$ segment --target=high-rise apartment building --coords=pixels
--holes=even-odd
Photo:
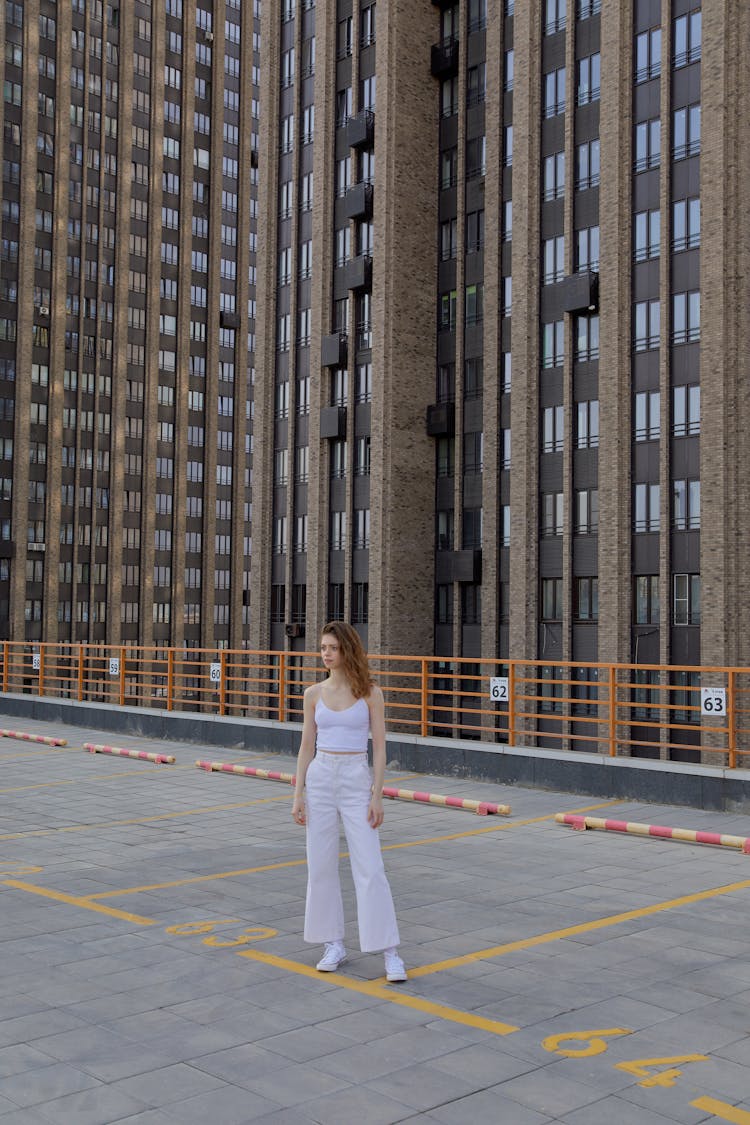
[[[329,616],[353,620],[372,651],[527,657],[552,662],[600,660],[684,665],[750,662],[748,579],[750,252],[745,215],[749,200],[750,8],[739,1],[637,0],[627,5],[588,0],[251,0],[115,4],[5,3],[0,354],[4,464],[0,596],[9,607],[10,635],[310,648]]]

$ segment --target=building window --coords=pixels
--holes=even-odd
[[[579,362],[591,361],[599,359],[599,315],[581,316],[576,318],[576,348],[575,359]]]
[[[367,624],[369,621],[369,583],[364,582],[360,583],[353,583],[352,588],[352,624]]]
[[[677,386],[673,388],[672,432],[675,437],[694,435],[700,433],[700,386],[696,384]]]
[[[505,167],[512,167],[513,159],[513,125],[505,125],[503,131],[503,163]]]
[[[701,145],[701,108],[699,103],[675,110],[673,114],[673,160],[680,160],[699,153]]]
[[[598,593],[598,578],[593,576],[579,577],[574,580],[573,593],[573,617],[579,621],[597,621],[599,616]]]
[[[563,617],[563,580],[559,577],[553,578],[542,578],[541,583],[541,621],[561,621]]]
[[[370,475],[371,456],[371,440],[369,435],[356,437],[354,448],[354,472],[355,476],[366,476]],[[369,538],[369,526],[368,528],[368,540]]]
[[[482,249],[484,245],[484,209],[467,213],[465,221],[465,230],[466,252],[471,253],[476,252]],[[451,256],[455,257],[455,253]]]
[[[483,524],[482,517],[483,511],[481,507],[479,508],[466,508],[463,513],[462,528],[462,549],[481,549],[482,545],[482,528]]]
[[[331,550],[344,550],[346,546],[347,520],[345,511],[331,511],[331,525],[330,546]]]
[[[635,66],[636,70],[635,79],[637,84],[659,76],[661,68],[661,29],[657,27],[636,35],[635,54]]]
[[[440,160],[441,174],[440,185],[442,189],[448,189],[456,185],[457,181],[458,154],[456,148],[453,147],[442,152]]]
[[[599,511],[598,490],[593,489],[577,490],[574,497],[574,532],[578,535],[589,535],[598,533],[598,521]]]
[[[307,552],[308,520],[306,513],[295,517],[294,548],[294,552],[298,554]]]
[[[564,442],[564,409],[562,405],[556,405],[543,408],[542,419],[542,453],[562,452]]]
[[[548,492],[541,495],[541,534],[543,538],[548,538],[562,536],[563,532],[563,492]]]
[[[487,17],[486,0],[468,0],[467,24],[469,33],[481,30],[486,26]]]
[[[658,167],[660,163],[660,121],[658,117],[635,125],[635,169],[637,173]]]
[[[486,171],[486,136],[481,136],[467,141],[466,148],[466,177],[467,181],[484,176]]]
[[[635,625],[660,624],[660,608],[659,575],[641,575],[634,578],[633,608]]]
[[[542,365],[545,369],[562,365],[564,354],[564,321],[559,321],[543,325],[542,332]]]
[[[678,200],[673,203],[672,216],[672,250],[678,252],[700,246],[700,200],[698,196],[686,199]]]
[[[330,583],[328,589],[328,614],[329,620],[343,620],[345,615],[344,598],[344,592],[345,588],[343,583]]]
[[[675,293],[673,297],[672,344],[681,344],[698,341],[700,337],[700,294],[698,290],[685,293]]]
[[[467,106],[477,105],[485,100],[486,89],[485,72],[485,64],[481,63],[467,68]],[[512,89],[513,73],[513,50],[505,52],[505,77],[506,89]],[[510,86],[506,85],[510,80]]]
[[[566,73],[565,67],[561,67],[544,75],[543,102],[544,117],[549,118],[565,112],[565,95]]]
[[[457,77],[453,76],[442,80],[441,85],[441,117],[446,118],[456,115],[458,111],[459,85]]]
[[[465,360],[464,371],[464,400],[475,399],[481,397],[483,390],[483,362],[482,358],[471,358]]]
[[[483,472],[483,431],[464,433],[463,448],[463,470],[465,474],[475,474]]]
[[[453,584],[441,584],[436,587],[436,623],[446,625],[452,624],[453,618]]]
[[[544,157],[544,200],[549,201],[563,197],[565,184],[565,156],[563,151]]]
[[[639,392],[635,394],[634,431],[635,442],[658,440],[660,436],[660,391],[651,391],[649,392]]]
[[[501,505],[500,510],[499,544],[501,548],[505,548],[510,547],[511,534],[510,505]],[[510,435],[510,430],[504,432]]]
[[[687,14],[677,17],[674,22],[674,67],[677,69],[699,60],[701,56],[702,22],[702,14],[699,8]]]
[[[546,0],[544,31],[544,35],[551,35],[565,28],[566,20],[566,0]]]
[[[366,47],[375,42],[376,28],[376,6],[373,2],[369,6],[362,8],[360,19],[360,43],[361,47]]]
[[[506,276],[501,279],[501,315],[504,317],[510,317],[512,313],[512,277]]]
[[[505,200],[502,204],[502,224],[501,237],[503,242],[510,242],[512,239],[512,200]]]
[[[272,623],[285,623],[285,596],[286,590],[284,585],[280,584],[273,584],[271,587],[271,596],[270,619]]]
[[[452,550],[454,543],[454,513],[453,509],[439,509],[437,512],[437,538],[436,549],[440,551]]]
[[[287,517],[275,517],[273,521],[273,553],[278,555],[286,553],[287,545]]]
[[[353,545],[355,549],[364,550],[369,549],[370,543],[370,509],[355,509],[354,514],[354,540]]]
[[[597,186],[600,182],[600,142],[598,138],[578,145],[576,149],[576,189],[580,191]]]
[[[700,574],[679,573],[673,575],[673,625],[700,625],[701,621],[700,590]]]
[[[660,484],[648,483],[639,483],[634,486],[633,525],[635,533],[658,532],[660,525]]]
[[[658,300],[637,302],[634,311],[634,350],[638,352],[659,348],[660,336],[660,305]]]
[[[543,284],[549,284],[561,281],[565,273],[565,243],[564,236],[560,235],[543,241]]]
[[[576,403],[576,448],[594,448],[599,446],[599,400],[587,400]]]
[[[452,437],[440,437],[436,443],[436,473],[438,477],[453,477],[455,474],[455,439]]]
[[[682,531],[700,529],[700,480],[696,479],[689,480],[683,479],[673,480],[673,496],[672,525],[674,530]]]
[[[577,272],[599,272],[599,225],[580,229],[576,233],[576,255],[575,268]]]
[[[658,258],[660,254],[660,210],[641,211],[634,215],[634,257],[636,262]]]
[[[347,443],[343,440],[336,440],[331,443],[330,450],[330,471],[331,479],[342,479],[346,477],[347,459]]]
[[[441,222],[441,260],[445,261],[457,258],[457,218],[452,218]]]
[[[440,330],[449,331],[455,331],[456,319],[457,291],[452,290],[445,293],[441,294],[439,308],[439,326]]]
[[[465,291],[465,322],[467,326],[471,326],[481,323],[483,319],[483,286],[481,283],[466,286]]]
[[[481,585],[470,583],[461,583],[461,621],[462,625],[472,625],[481,624]]]
[[[577,64],[577,103],[580,106],[600,99],[601,77],[601,65],[600,54],[597,52],[579,60]]]

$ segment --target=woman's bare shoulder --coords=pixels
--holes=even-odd
[[[376,704],[383,704],[384,700],[382,689],[377,684],[372,684],[369,694],[366,698],[369,705]]]
[[[305,689],[303,698],[305,702],[317,703],[321,694],[323,685],[321,681],[310,685]]]

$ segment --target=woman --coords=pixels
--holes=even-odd
[[[324,943],[323,957],[317,964],[318,971],[335,971],[347,958],[344,942],[344,915],[338,867],[340,815],[348,844],[356,895],[360,944],[362,952],[384,951],[386,978],[392,982],[407,980],[405,969],[397,950],[399,936],[391,892],[384,869],[378,831],[383,821],[382,791],[385,768],[385,733],[383,693],[372,681],[366,654],[358,634],[350,624],[334,621],[325,626],[321,640],[321,656],[329,678],[306,689],[304,696],[304,724],[297,764],[295,793],[292,814],[296,824],[306,825],[308,876],[304,932],[305,941]],[[373,736],[373,766],[372,777],[367,761],[368,732]],[[303,796],[306,787],[307,807]]]

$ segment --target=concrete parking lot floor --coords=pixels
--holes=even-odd
[[[351,879],[343,863],[349,961],[334,975],[315,972],[319,951],[301,940],[305,890],[304,834],[291,821],[291,788],[283,783],[198,770],[200,758],[293,772],[291,758],[110,736],[99,731],[15,720],[29,733],[67,737],[66,748],[0,738],[0,1125],[167,1125],[264,1123],[375,1125],[399,1122],[613,1125],[725,1122],[750,1125],[750,857],[729,849],[571,829],[555,823],[554,813],[570,812],[748,836],[750,823],[743,817],[388,771],[388,785],[511,804],[513,814],[502,818],[403,802],[387,802],[382,842],[399,918],[408,983],[387,985],[379,956],[358,953]],[[83,752],[87,741],[176,755],[174,766]]]

